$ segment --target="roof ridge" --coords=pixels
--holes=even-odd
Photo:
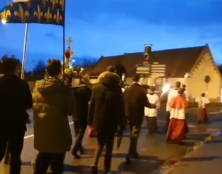
[[[119,54],[121,55],[117,55],[107,56],[102,56],[99,58],[106,58],[119,57],[125,55],[123,54]]]
[[[152,51],[150,55],[149,61],[152,62],[159,62],[159,64],[165,64],[166,66],[166,76],[173,77],[177,76],[179,77],[183,77],[185,73],[189,72],[191,68],[199,57],[202,51],[206,48],[207,44],[203,46],[190,47],[184,48],[175,48],[166,50],[162,50]],[[115,64],[119,61],[125,68],[126,66],[127,74],[131,74],[135,73],[136,68],[135,65],[143,62],[145,58],[144,56],[144,52],[135,52],[133,53],[125,53],[121,55],[116,56],[102,57],[95,68],[95,72],[102,73],[105,69],[105,68],[111,64]]]
[[[195,46],[191,47],[177,48],[168,49],[158,50],[153,51],[150,53],[155,52],[170,51],[179,50],[189,49],[204,48],[207,46],[205,45],[201,46]],[[124,53],[123,55],[138,54],[145,53],[143,52],[135,52],[131,53]]]

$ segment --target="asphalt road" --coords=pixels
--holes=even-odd
[[[222,143],[222,137],[216,137],[211,141],[209,142],[204,145],[199,149],[191,153],[182,160],[175,165],[170,172],[170,174],[197,174],[210,174],[208,173],[217,174],[221,174],[222,172],[222,165],[221,167],[222,161],[222,149],[221,151]]]
[[[164,112],[159,116],[158,121],[159,126],[160,130],[158,134],[152,135],[147,134],[147,130],[143,127],[139,141],[138,150],[140,154],[139,160],[133,162],[131,166],[125,166],[125,156],[127,152],[129,143],[128,137],[129,133],[126,131],[123,138],[121,146],[119,150],[114,150],[113,156],[112,171],[117,174],[149,174],[156,169],[161,166],[164,162],[169,160],[173,163],[185,155],[186,150],[197,142],[203,139],[207,136],[213,131],[217,131],[221,124],[221,117],[218,113],[212,114],[211,119],[211,123],[208,125],[196,125],[196,117],[195,115],[196,111],[190,110],[188,121],[190,132],[184,145],[165,144],[165,134],[161,130],[164,124]],[[84,139],[84,145],[86,149],[86,154],[82,156],[80,160],[73,159],[72,155],[68,152],[66,157],[65,164],[65,174],[90,174],[89,166],[91,165],[93,156],[94,150],[96,146],[96,142],[95,138],[90,138],[86,135]],[[32,124],[28,126],[28,130],[25,137],[25,141],[22,156],[23,165],[21,174],[29,174],[33,173],[31,165],[31,161],[35,158],[36,152],[33,147],[33,133]],[[7,174],[8,167],[2,164],[1,163],[0,170],[0,174]],[[102,170],[103,168],[103,157],[100,162],[99,169]],[[71,118],[70,123],[71,128],[73,127]],[[73,134],[73,128],[72,131]]]

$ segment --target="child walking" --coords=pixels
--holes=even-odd
[[[197,98],[196,101],[198,103],[199,113],[198,118],[198,122],[197,120],[198,124],[204,123],[205,125],[208,121],[207,111],[206,104],[209,104],[210,102],[210,101],[206,96],[204,92],[203,94],[202,92],[201,97]]]

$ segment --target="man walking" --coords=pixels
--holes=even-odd
[[[65,86],[63,82],[59,78],[61,71],[62,67],[60,61],[56,59],[48,60],[47,68],[48,78],[40,81],[37,81],[33,92],[33,99],[34,121],[34,148],[39,151],[36,159],[35,168],[34,174],[45,174],[50,164],[50,166],[53,174],[62,174],[63,172],[64,161],[66,152],[70,150],[72,143],[71,129],[70,131],[68,116],[73,114],[73,107],[74,105],[73,96],[69,87]]]
[[[125,102],[126,116],[131,135],[130,138],[130,144],[128,153],[126,157],[126,160],[127,164],[130,164],[131,158],[138,158],[137,145],[138,140],[140,132],[140,129],[143,121],[144,115],[144,107],[153,108],[157,107],[153,104],[150,104],[147,98],[146,93],[146,92],[143,87],[139,84],[138,84],[140,77],[141,76],[137,75],[133,77],[133,82],[130,87],[125,90],[124,94]]]
[[[105,153],[104,166],[105,170],[105,174],[107,174],[110,172],[111,166],[112,153],[114,141],[114,136],[117,131],[118,127],[121,134],[125,126],[125,122],[124,105],[122,93],[120,85],[120,79],[118,75],[113,72],[107,71],[100,75],[100,82],[94,86],[90,102],[88,120],[88,125],[96,131],[97,135],[98,146],[94,156],[93,165],[91,166],[92,174],[97,174],[97,168],[100,156],[103,150],[104,146],[106,146]]]
[[[20,174],[21,166],[21,158],[20,158],[23,147],[24,136],[26,129],[26,123],[28,120],[28,115],[26,110],[32,108],[32,95],[28,83],[22,80],[18,77],[19,73],[19,63],[17,59],[11,58],[5,58],[2,63],[4,74],[4,76],[0,78],[0,161],[2,160],[5,154],[7,143],[9,144],[8,150],[10,153],[10,174]]]
[[[92,91],[91,93],[89,78],[88,75],[85,75],[81,81],[80,86],[76,89],[74,91],[74,96],[75,110],[73,116],[74,125],[75,135],[76,137],[74,146],[72,152],[73,156],[77,159],[81,158],[80,157],[77,152],[80,151],[81,154],[85,153],[82,145],[82,140],[84,136],[87,125],[87,122],[88,108],[91,95]]]

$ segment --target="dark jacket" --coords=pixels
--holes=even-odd
[[[91,90],[87,85],[83,84],[82,84],[76,89],[74,89],[74,109],[73,120],[76,121],[87,122],[87,118],[88,114],[89,103],[92,91]]]
[[[94,86],[90,102],[88,118],[88,125],[93,126],[96,132],[107,133],[113,133],[117,131],[118,125],[122,130],[125,126],[125,122],[124,103],[122,92],[119,83],[120,80],[118,75],[114,73],[108,71],[103,73],[99,76],[100,78],[99,80],[100,82]]]
[[[0,124],[1,124],[14,127],[15,125],[24,128],[28,119],[28,115],[26,111],[28,109],[32,108],[32,96],[28,83],[16,76],[12,74],[7,74],[0,78]]]
[[[152,108],[152,106],[148,101],[146,94],[146,92],[142,86],[137,83],[133,83],[130,87],[126,89],[124,93],[125,105],[125,109],[127,120],[131,122],[130,123],[138,125],[138,126],[142,124],[142,122],[144,114],[144,106]]]

